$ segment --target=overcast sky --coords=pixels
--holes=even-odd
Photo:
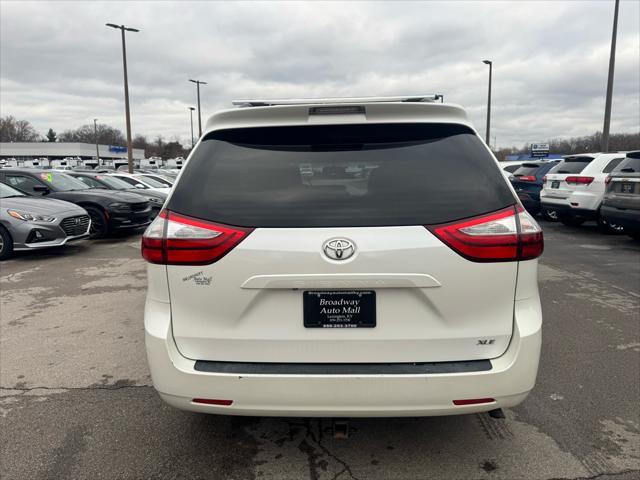
[[[569,136],[586,135],[602,129],[614,0],[591,1],[435,2],[320,3],[248,2],[53,2],[0,1],[0,114],[28,120],[43,134],[51,127],[58,132],[92,122],[94,118],[125,131],[120,33],[103,25],[108,21],[139,28],[142,32],[127,34],[127,47],[133,132],[189,142],[189,105],[196,105],[195,86],[186,80],[193,77],[209,82],[202,89],[203,120],[218,109],[229,107],[231,99],[443,93],[446,101],[464,105],[479,132],[484,136],[488,71],[481,59],[494,60],[492,133],[500,147]],[[640,131],[640,3],[636,0],[621,1],[611,132]]]

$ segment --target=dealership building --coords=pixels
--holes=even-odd
[[[67,164],[73,166],[92,164],[97,165],[96,150],[96,145],[88,143],[38,142],[12,142],[10,143],[0,143],[0,163],[6,166],[59,166]],[[98,151],[100,159],[100,165],[116,167],[127,162],[127,147],[104,145],[98,145]],[[145,158],[145,149],[132,149],[133,159],[139,161]]]

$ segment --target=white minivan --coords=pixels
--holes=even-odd
[[[145,312],[146,349],[154,386],[166,402],[181,409],[216,414],[294,416],[418,416],[464,414],[518,405],[534,387],[540,355],[542,318],[537,283],[537,259],[544,249],[541,229],[525,211],[488,148],[475,131],[462,108],[427,97],[394,97],[238,102],[241,107],[216,113],[184,166],[160,216],[149,227],[142,238],[142,254],[148,263],[148,290]]]

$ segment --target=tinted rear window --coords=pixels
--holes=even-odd
[[[554,174],[570,174],[579,173],[594,159],[590,157],[575,157],[565,159],[559,163],[556,167],[552,168],[549,173]]]
[[[615,172],[636,173],[640,173],[640,158],[635,158],[627,157],[619,164],[617,166],[613,171]]]
[[[186,167],[168,204],[170,210],[199,218],[232,225],[258,227],[316,227],[416,225],[446,222],[496,210],[515,203],[514,199],[493,159],[477,137],[466,127],[454,125],[414,124],[362,125],[271,127],[223,130],[211,133],[200,143]]]
[[[535,164],[524,164],[514,172],[514,176],[535,176],[538,171],[539,167],[539,165]]]

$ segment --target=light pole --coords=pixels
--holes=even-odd
[[[134,32],[139,32],[138,29],[127,27],[123,25],[118,25],[111,23],[107,23],[106,26],[122,30],[121,31],[123,60],[124,80],[125,107],[127,142],[127,149],[128,167],[129,173],[133,173],[132,143],[131,134],[130,110],[129,103],[128,82],[126,54],[125,31]]]
[[[487,145],[490,145],[490,128],[491,106],[491,101],[492,79],[492,61],[488,60],[483,60],[483,63],[489,65],[489,72],[488,95],[487,113],[486,130],[486,141]]]
[[[201,84],[206,85],[207,83],[206,82],[197,80],[189,79],[189,81],[196,84],[197,88],[197,100],[198,116],[199,138],[202,136],[201,111],[200,98],[200,86]]]
[[[188,107],[188,108],[190,111],[190,115],[191,133],[191,141],[192,143],[191,147],[193,150],[194,144],[193,125],[193,111],[196,109],[193,107]]]
[[[608,152],[609,148],[609,136],[611,112],[612,96],[614,76],[616,46],[617,28],[619,4],[619,0],[615,0],[614,15],[612,36],[607,86],[605,110],[601,149],[604,152]]]
[[[97,124],[97,119],[94,118],[94,136],[96,147],[96,152],[97,166],[100,166],[99,147],[98,146]]]

